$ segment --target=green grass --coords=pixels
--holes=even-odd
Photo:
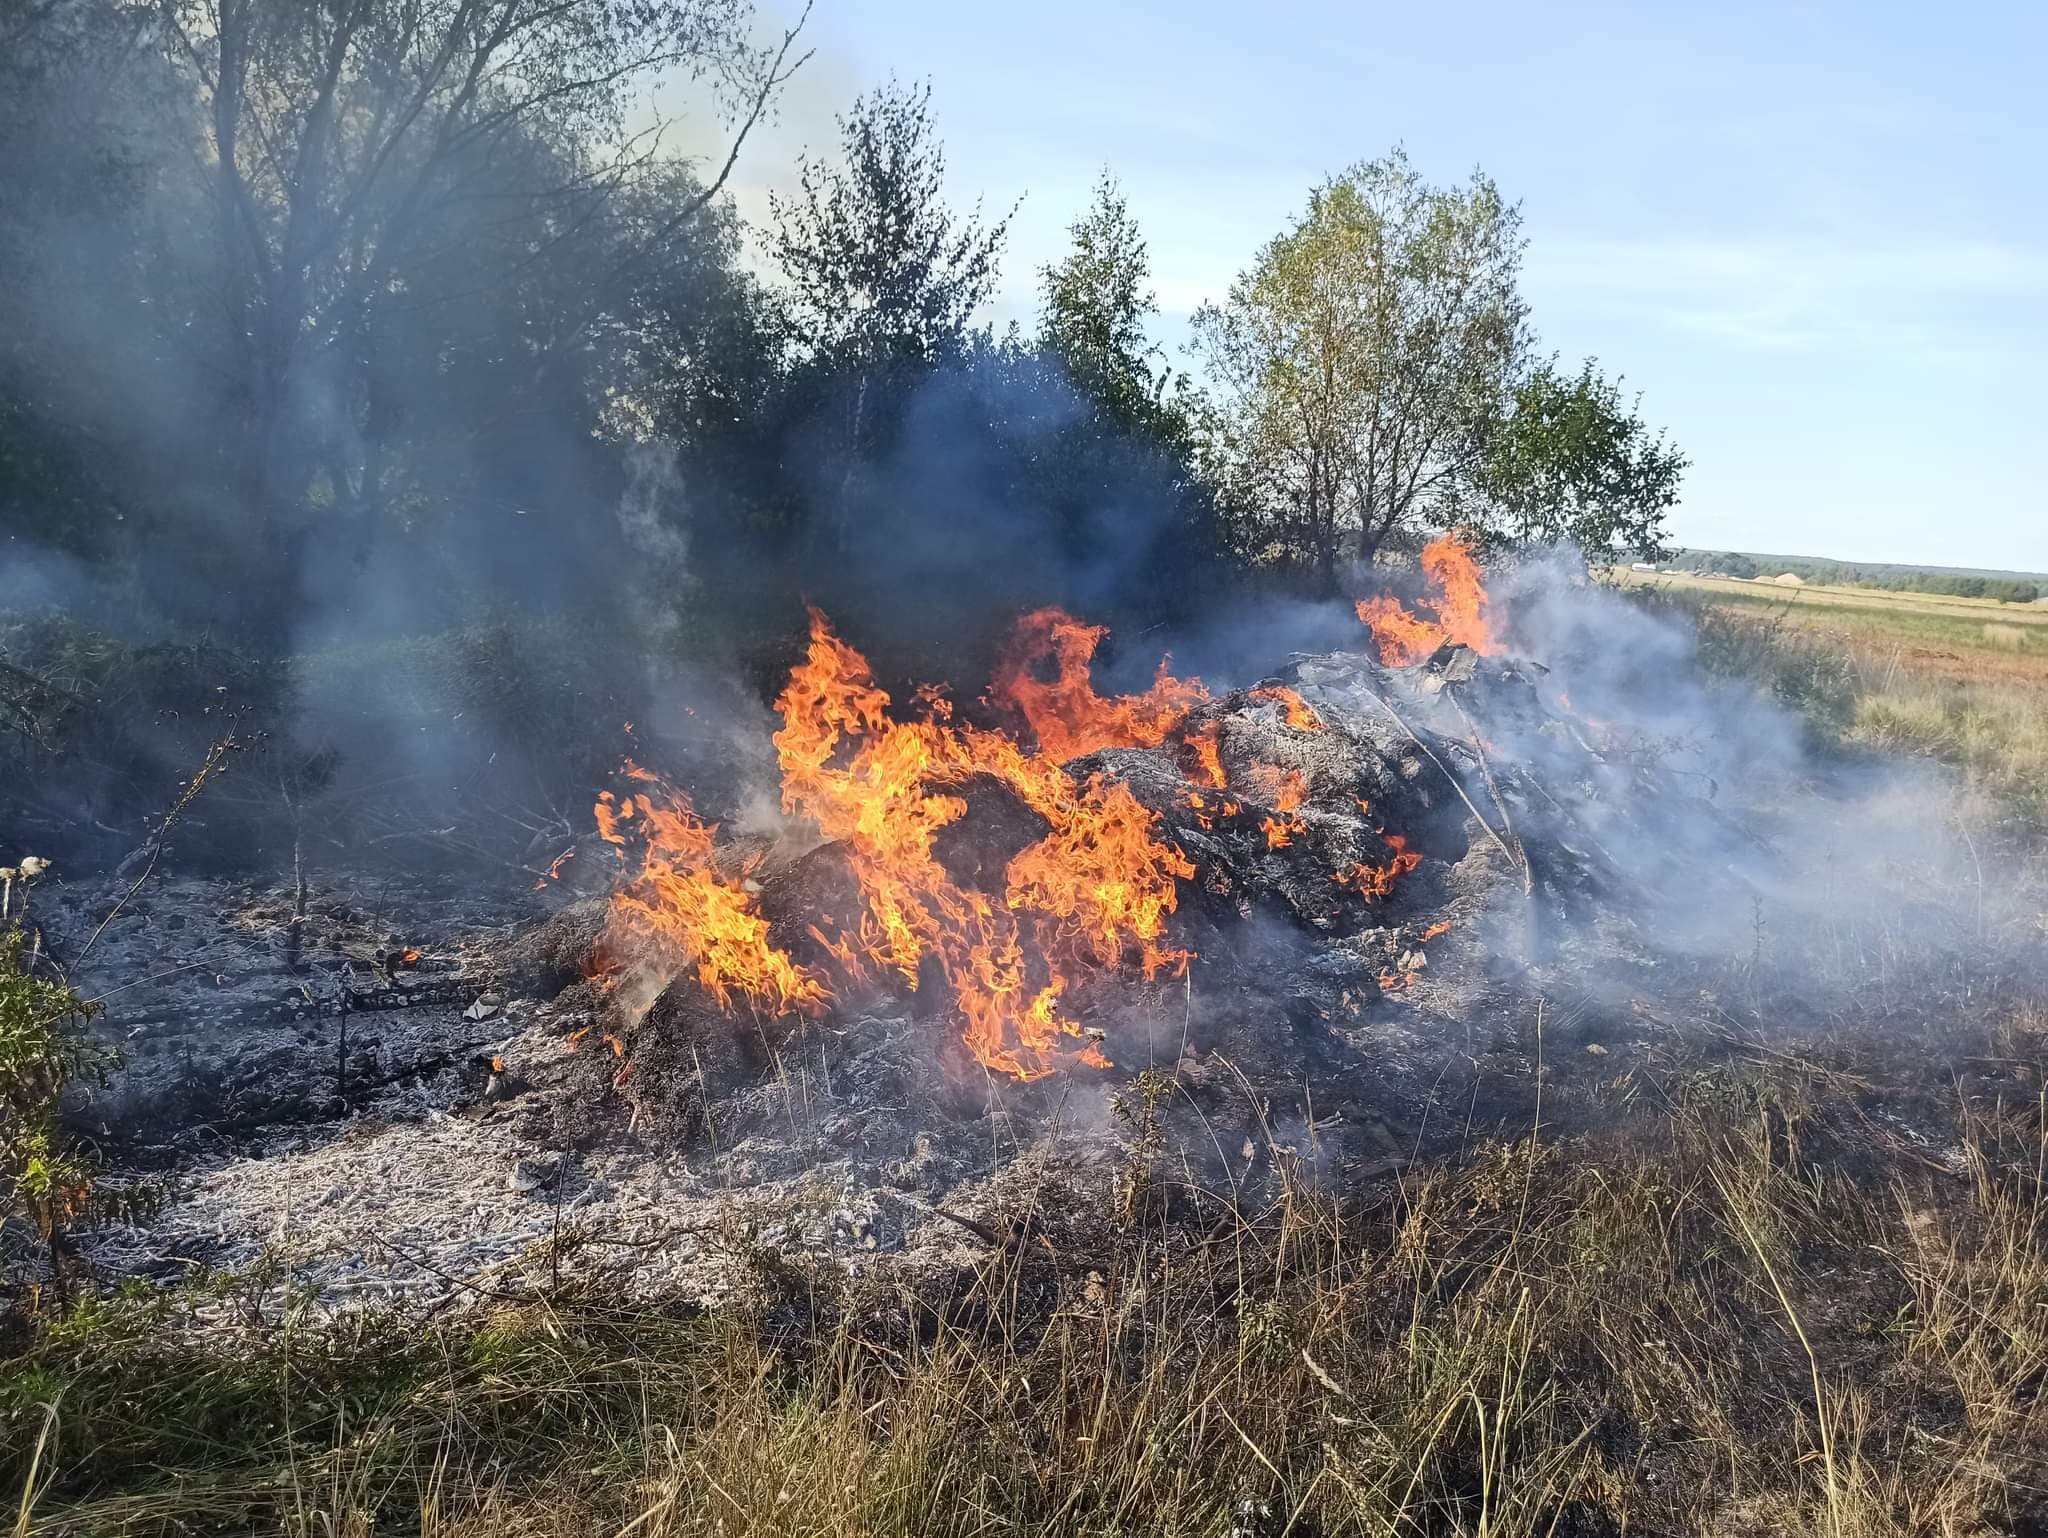
[[[1997,1083],[1930,1097],[1924,1135],[1886,1137],[1864,1114],[1877,1062],[1746,1047],[1711,1058],[1639,1057],[1625,1070],[1579,1053],[1546,1076],[1558,1112],[1593,1133],[1477,1136],[1461,1155],[1411,1169],[1398,1185],[1333,1196],[1284,1163],[1263,1197],[1231,1209],[1134,1111],[1125,1163],[1010,1248],[918,1285],[763,1261],[748,1294],[716,1313],[624,1305],[586,1294],[496,1303],[428,1324],[389,1314],[327,1324],[255,1311],[263,1279],[95,1301],[34,1329],[0,1368],[0,1468],[25,1513],[18,1531],[104,1535],[207,1532],[551,1538],[571,1534],[1223,1534],[1248,1511],[1252,1533],[1479,1534],[1746,1531],[1837,1535],[1993,1533],[2046,1509],[2048,1421],[2037,1390],[2048,1370],[2048,1133],[2042,1121],[2043,1022],[2021,1019],[1991,1040],[1947,1043],[1959,1062],[1997,1060]]]

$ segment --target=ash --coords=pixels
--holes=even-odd
[[[1113,1065],[1022,1083],[988,1072],[964,1049],[941,989],[875,986],[814,1021],[722,1012],[687,975],[631,1017],[582,973],[606,919],[602,893],[366,869],[324,873],[301,917],[291,888],[171,875],[142,889],[96,944],[74,979],[108,1006],[97,1026],[126,1064],[74,1110],[115,1167],[104,1217],[74,1237],[78,1259],[103,1274],[169,1280],[202,1269],[254,1272],[273,1290],[327,1309],[403,1300],[450,1308],[582,1281],[664,1296],[730,1297],[774,1261],[935,1276],[970,1266],[1043,1211],[1098,1212],[1133,1161],[1158,1166],[1212,1202],[1255,1202],[1285,1165],[1364,1191],[1484,1130],[1529,1124],[1551,1054],[1601,1074],[1728,1030],[1821,1031],[1993,1006],[2043,978],[2038,869],[1981,820],[1962,839],[1929,827],[1927,781],[1812,764],[1776,730],[1674,732],[1668,689],[1626,726],[1615,665],[1574,686],[1600,703],[1575,710],[1545,669],[1453,648],[1399,671],[1350,652],[1297,656],[1274,675],[1201,708],[1234,786],[1295,784],[1287,810],[1234,787],[1227,814],[1171,748],[1105,750],[1068,767],[1123,780],[1192,862],[1171,938],[1196,956],[1182,975],[1100,977],[1069,1002]],[[842,875],[830,844],[763,868],[761,908],[794,951]],[[995,869],[1032,833],[1006,808],[972,798],[944,858],[960,880]],[[38,892],[38,918],[53,954],[75,956],[120,892],[112,882]],[[1406,849],[1421,857],[1381,894],[1338,879]],[[1274,684],[1299,691],[1317,725],[1291,724]],[[569,868],[588,880],[605,865],[595,842]],[[1569,1098],[1544,1119],[1569,1128]]]

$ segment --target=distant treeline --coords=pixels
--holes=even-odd
[[[1995,600],[2006,603],[2033,603],[2042,596],[2042,586],[2034,580],[1909,570],[1888,566],[1872,571],[1847,562],[1782,560],[1763,566],[1749,556],[1734,552],[1684,551],[1671,562],[1676,569],[1703,574],[1715,573],[1744,580],[1790,573],[1805,581],[1865,587],[1876,590]]]

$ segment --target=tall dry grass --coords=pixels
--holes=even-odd
[[[404,1319],[273,1320],[225,1337],[186,1334],[165,1302],[101,1303],[47,1327],[0,1374],[18,1531],[558,1538],[573,1534],[1530,1534],[1601,1533],[1990,1534],[2048,1511],[2048,1194],[2040,1022],[2025,1022],[1968,1059],[2003,1062],[1995,1088],[1958,1089],[1907,1136],[1868,1115],[1872,1070],[1751,1046],[1711,1059],[1646,1055],[1613,1074],[1591,1057],[1546,1072],[1547,1091],[1593,1133],[1504,1135],[1340,1199],[1282,1156],[1255,1203],[1212,1188],[1137,1106],[1123,1169],[1107,1169],[1088,1213],[1034,1225],[960,1274],[914,1280],[761,1259],[749,1294],[716,1312],[626,1307],[587,1294],[495,1302],[423,1329]]]
[[[1984,644],[1981,626],[1961,643],[1933,654],[1893,631],[1819,628],[1794,622],[1786,612],[1712,602],[1684,602],[1698,630],[1702,660],[1715,672],[1759,681],[1774,696],[1804,714],[1824,737],[1839,744],[1892,755],[1929,757],[1954,765],[1979,785],[2034,819],[2048,817],[2048,641],[2026,635],[2027,661],[2015,667],[2010,648]]]

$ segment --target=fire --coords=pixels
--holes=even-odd
[[[1453,926],[1450,921],[1446,920],[1431,924],[1425,930],[1421,938],[1421,943],[1426,943],[1449,932]]]
[[[1357,617],[1372,630],[1384,664],[1402,667],[1423,661],[1443,644],[1462,644],[1483,655],[1499,651],[1487,616],[1488,598],[1472,555],[1470,537],[1455,531],[1432,540],[1422,551],[1421,564],[1433,597],[1428,601],[1435,615],[1434,621],[1410,612],[1395,598],[1386,594],[1356,602]]]
[[[1323,731],[1324,723],[1298,692],[1288,686],[1275,685],[1256,688],[1250,691],[1250,699],[1275,702],[1280,705],[1284,719],[1289,726],[1301,731]]]
[[[840,849],[860,895],[854,909],[808,926],[824,958],[809,967],[774,943],[755,895],[760,858],[723,850],[686,795],[628,760],[625,793],[604,792],[594,809],[600,835],[623,860],[637,846],[640,862],[614,892],[603,951],[606,966],[631,965],[659,978],[690,970],[722,1008],[818,1015],[841,993],[889,977],[910,991],[943,977],[965,1044],[986,1067],[1028,1081],[1072,1063],[1109,1067],[1096,1039],[1075,1017],[1074,1001],[1088,979],[1130,965],[1148,980],[1186,968],[1193,953],[1172,943],[1167,924],[1195,867],[1124,781],[1063,766],[1102,747],[1157,747],[1176,735],[1190,782],[1182,797],[1204,829],[1243,813],[1221,759],[1218,722],[1185,731],[1188,714],[1210,699],[1200,681],[1173,678],[1164,662],[1147,693],[1106,698],[1096,693],[1088,669],[1104,632],[1050,608],[1025,616],[989,690],[991,702],[1028,722],[1037,749],[1007,733],[960,720],[941,689],[921,687],[901,718],[864,658],[813,609],[806,652],[775,703],[782,725],[774,735],[785,809]],[[1044,834],[1009,858],[998,879],[970,887],[939,859],[941,833],[968,815],[969,797],[992,783],[1038,816]],[[1308,830],[1298,815],[1311,790],[1301,770],[1259,764],[1246,784],[1269,848],[1286,848]],[[1394,836],[1386,867],[1354,866],[1334,879],[1369,898],[1381,897],[1420,859]],[[1295,730],[1327,729],[1295,691],[1275,685],[1253,693],[1276,703]]]
[[[967,1044],[981,1062],[1025,1080],[1069,1061],[1107,1065],[1095,1044],[1062,1050],[1059,1039],[1085,1036],[1059,1005],[1085,972],[1136,960],[1149,978],[1190,958],[1165,941],[1165,919],[1178,905],[1178,881],[1194,868],[1177,847],[1154,838],[1155,817],[1121,784],[1097,775],[1078,785],[1058,761],[1115,742],[1115,723],[1156,744],[1185,709],[1152,696],[1103,702],[1086,683],[1085,663],[1101,633],[1046,610],[1028,618],[1026,627],[1064,647],[1062,670],[1077,662],[1084,670],[1042,695],[1029,666],[1010,676],[1010,695],[1033,723],[1045,751],[1032,755],[1003,733],[954,726],[944,714],[898,723],[863,659],[813,611],[809,651],[777,703],[785,725],[775,734],[786,811],[806,817],[845,848],[865,903],[859,929],[835,953],[853,971],[879,966],[917,988],[921,961],[934,961],[953,992]],[[1047,835],[1011,858],[1000,897],[956,884],[933,855],[935,835],[966,812],[966,801],[946,790],[980,774],[999,781],[1049,824]]]
[[[1306,832],[1306,824],[1300,819],[1289,816],[1274,817],[1269,816],[1261,820],[1261,829],[1264,834],[1269,848],[1276,849],[1288,847],[1296,836]]]
[[[1308,783],[1299,770],[1261,763],[1254,765],[1250,775],[1251,785],[1276,811],[1283,813],[1291,812],[1303,805],[1308,796]]]
[[[1193,754],[1200,783],[1216,789],[1226,788],[1229,779],[1220,757],[1219,723],[1211,721],[1185,739],[1185,745]]]
[[[1021,715],[1028,722],[1043,753],[1058,764],[1106,747],[1156,747],[1195,708],[1211,698],[1199,679],[1178,680],[1169,673],[1169,659],[1161,659],[1152,688],[1143,694],[1105,699],[1096,693],[1090,676],[1091,659],[1108,630],[1085,624],[1055,607],[1023,615],[1001,657],[989,691],[992,701]],[[1053,676],[1042,676],[1049,665]]]
[[[645,846],[640,871],[614,891],[610,905],[604,951],[671,972],[693,966],[700,982],[728,1010],[739,997],[767,1011],[820,1013],[830,998],[821,980],[768,942],[768,925],[746,885],[751,863],[735,874],[720,870],[713,860],[716,825],[700,820],[687,796],[628,761],[627,776],[656,786],[662,800],[645,791],[618,798],[611,790],[600,794],[595,810],[601,836],[623,853],[628,841],[626,825],[632,823]]]
[[[1364,863],[1356,863],[1336,873],[1333,879],[1336,883],[1369,899],[1383,898],[1390,894],[1398,882],[1421,863],[1421,853],[1409,849],[1402,835],[1381,833],[1392,853],[1386,864],[1377,866]]]

